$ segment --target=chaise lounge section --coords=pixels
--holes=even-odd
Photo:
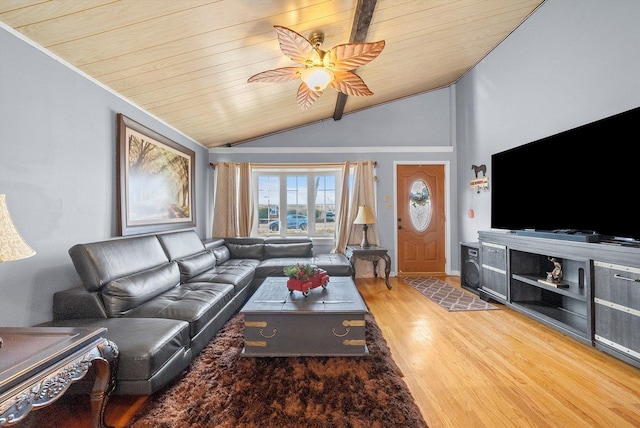
[[[193,230],[132,237],[75,245],[68,251],[82,282],[81,286],[58,292],[54,296],[54,320],[40,325],[107,327],[106,337],[118,346],[120,354],[115,394],[151,395],[179,375],[268,276],[284,276],[283,268],[294,263],[312,263],[327,271],[330,276],[351,276],[351,265],[343,254],[314,254],[311,238],[284,239],[280,238],[219,238],[202,241]]]

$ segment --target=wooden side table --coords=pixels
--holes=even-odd
[[[96,376],[90,395],[93,428],[105,428],[104,413],[108,398],[115,387],[119,351],[114,343],[102,337],[106,328],[31,327],[24,328],[9,327],[0,329],[0,335],[4,342],[0,351],[0,426],[9,426],[19,423],[32,410],[49,405],[65,394],[71,384],[85,377],[91,366],[95,367]]]
[[[352,268],[352,278],[355,280],[356,271],[355,266],[355,260],[359,259],[373,262],[374,276],[377,277],[377,265],[380,259],[385,260],[385,282],[388,289],[392,288],[389,281],[389,278],[391,266],[391,261],[386,249],[378,246],[362,247],[355,245],[351,246],[347,246],[345,253],[351,264]]]

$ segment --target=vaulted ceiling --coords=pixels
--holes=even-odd
[[[323,120],[349,120],[348,113],[451,85],[459,79],[502,41],[541,4],[542,0],[199,0],[6,0],[0,2],[0,21],[97,81],[206,147],[230,146]],[[249,77],[264,70],[297,65],[281,52],[275,25],[289,28],[307,38],[317,30],[324,34],[323,51],[343,43],[385,41],[384,49],[377,58],[355,70],[372,92],[372,96],[345,96],[329,87],[308,110],[301,110],[295,100],[300,80],[277,83],[247,82]]]

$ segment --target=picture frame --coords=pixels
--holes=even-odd
[[[117,117],[117,180],[118,202],[118,235],[124,236],[173,230],[195,227],[195,152],[179,144],[118,112]]]

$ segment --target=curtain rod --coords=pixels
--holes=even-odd
[[[344,165],[344,163],[286,163],[282,164],[276,163],[272,164],[258,163],[250,163],[252,167],[261,168],[286,168],[311,166],[332,167],[339,167]],[[242,162],[227,162],[224,161],[220,162],[214,162],[209,164],[214,170],[218,164],[239,164]],[[373,163],[373,167],[377,167],[377,161],[361,161],[364,162],[368,162]],[[354,163],[353,161],[346,163]]]

